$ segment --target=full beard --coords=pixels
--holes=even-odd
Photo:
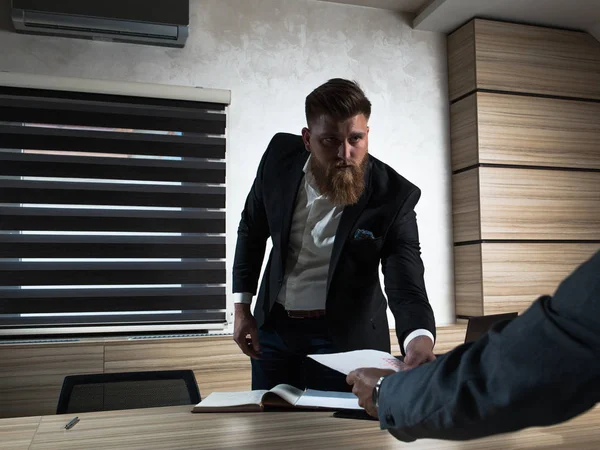
[[[340,164],[332,164],[324,167],[315,157],[312,157],[310,162],[311,170],[318,188],[322,194],[326,196],[335,206],[344,206],[356,204],[360,198],[365,188],[365,182],[364,177],[368,161],[368,155],[366,154],[359,165],[350,165],[346,167],[340,167]]]

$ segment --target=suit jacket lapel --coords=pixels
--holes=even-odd
[[[283,200],[281,205],[282,209],[282,213],[280,247],[282,273],[285,273],[285,267],[287,256],[291,226],[297,194],[304,176],[303,168],[309,155],[302,144],[298,152],[282,169],[282,180]]]
[[[365,190],[357,203],[344,208],[336,233],[329,266],[327,285],[327,297],[328,299],[331,280],[337,267],[344,244],[347,240],[350,233],[363,210],[367,204],[371,193],[371,186],[370,182],[372,162],[370,160],[365,175]]]

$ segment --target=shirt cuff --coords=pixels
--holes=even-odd
[[[241,292],[243,293],[234,293],[233,295],[233,299],[234,303],[252,304],[252,302],[253,294],[251,293]]]
[[[425,329],[417,329],[408,334],[403,343],[404,353],[406,353],[406,350],[410,342],[415,338],[421,336],[426,336],[430,338],[433,344],[435,341],[433,335],[429,330]]]

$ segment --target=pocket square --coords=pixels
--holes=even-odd
[[[373,233],[370,231],[362,229],[357,229],[354,234],[354,240],[356,240],[375,239]]]

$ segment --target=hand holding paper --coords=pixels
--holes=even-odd
[[[363,368],[350,372],[346,379],[347,383],[352,386],[352,393],[359,399],[359,406],[363,407],[368,414],[374,418],[378,418],[378,411],[376,405],[374,404],[373,393],[375,387],[381,377],[385,377],[394,374],[394,371],[388,369],[366,368]]]
[[[392,355],[388,353],[376,350],[366,349],[368,350],[359,350],[347,352],[327,354],[316,354],[308,355],[308,357],[330,368],[347,375],[352,371],[361,368],[369,368],[388,369],[397,372],[403,369],[404,363]]]

